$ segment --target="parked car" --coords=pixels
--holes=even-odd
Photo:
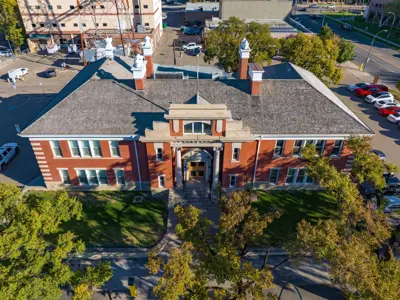
[[[201,28],[195,27],[189,27],[185,29],[183,33],[185,34],[183,35],[200,35],[201,33]]]
[[[349,24],[346,23],[342,24],[341,28],[344,30],[348,31],[352,31],[353,27]]]
[[[316,15],[314,14],[309,17],[312,19],[321,19],[324,17],[321,15]]]
[[[378,101],[382,100],[393,101],[394,98],[392,94],[388,92],[377,92],[366,96],[365,99],[366,102],[373,104]]]
[[[392,123],[400,124],[400,113],[396,113],[394,114],[389,115],[388,114],[387,119]]]
[[[361,83],[352,84],[348,86],[348,90],[352,92],[357,88],[359,88],[366,85],[370,85],[370,83],[361,82]]]
[[[374,107],[379,110],[380,108],[390,106],[397,106],[397,103],[393,101],[389,100],[382,100],[375,102]]]
[[[2,171],[6,170],[7,166],[12,160],[12,159],[20,153],[20,149],[17,143],[7,143],[0,147],[0,170]]]
[[[384,213],[388,213],[389,214],[393,212],[395,210],[400,210],[400,199],[399,195],[395,195],[391,196],[387,196],[383,198],[386,200],[386,204],[384,209]]]
[[[182,48],[184,51],[189,50],[193,50],[197,48],[200,48],[201,50],[202,46],[195,43],[189,43],[187,44],[182,46]]]
[[[56,77],[57,75],[56,69],[54,68],[49,68],[45,70],[46,77],[49,78]]]
[[[383,116],[389,116],[387,115],[393,114],[399,112],[400,112],[400,107],[395,105],[391,106],[383,107],[379,109],[379,113]]]
[[[9,49],[1,49],[0,52],[0,57],[9,57],[13,56],[13,52]]]
[[[354,91],[355,95],[359,97],[364,97],[373,93],[385,91],[388,91],[388,89],[386,86],[382,85],[367,85],[369,86],[365,86],[355,89]]]
[[[308,9],[304,7],[304,8],[299,9],[299,11],[301,11],[306,12],[307,10]]]
[[[327,7],[330,9],[334,9],[337,7],[334,5],[328,5]]]
[[[308,6],[310,7],[308,8],[319,8],[319,5],[317,4],[312,4]]]
[[[371,150],[371,152],[377,155],[380,159],[381,160],[386,161],[386,155],[381,151],[376,149],[372,149],[374,150]]]

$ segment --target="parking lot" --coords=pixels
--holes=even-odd
[[[17,142],[20,146],[21,152],[8,166],[7,170],[0,174],[0,182],[7,182],[19,185],[23,185],[27,184],[39,176],[40,172],[30,144],[26,138],[22,138],[17,135],[16,124],[23,130],[31,121],[68,82],[77,74],[77,70],[65,70],[58,69],[58,75],[54,78],[45,78],[43,72],[50,66],[47,64],[33,62],[20,58],[11,61],[6,64],[0,63],[0,126],[1,130],[0,139],[0,145],[11,142]],[[29,73],[24,77],[24,81],[17,80],[14,88],[6,79],[8,70],[17,68],[29,68]]]

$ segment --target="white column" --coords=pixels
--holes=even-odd
[[[182,175],[182,161],[181,152],[181,148],[175,148],[175,158],[176,156],[175,168],[176,184],[176,188],[179,189],[183,188]]]
[[[213,187],[215,187],[219,181],[220,163],[220,152],[221,148],[217,147],[215,147],[214,150],[214,156],[213,177]]]

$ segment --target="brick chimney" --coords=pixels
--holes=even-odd
[[[257,63],[250,63],[248,73],[250,78],[251,88],[251,95],[254,96],[260,96],[260,89],[263,75],[264,71],[263,67],[259,64]]]
[[[151,42],[151,38],[148,36],[147,35],[144,39],[144,43],[142,43],[143,54],[147,62],[147,66],[146,77],[149,78],[151,77],[154,71],[153,58],[152,59],[153,51],[153,47]]]
[[[134,62],[132,67],[131,70],[133,74],[133,77],[135,85],[134,88],[137,90],[143,90],[145,85],[146,71],[146,66],[147,62],[141,54],[136,54],[134,57]]]
[[[239,69],[238,71],[239,75],[239,79],[247,79],[248,60],[250,56],[250,53],[251,49],[250,49],[248,41],[244,38],[239,46],[239,56],[240,54],[239,63]]]

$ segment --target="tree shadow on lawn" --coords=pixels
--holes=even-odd
[[[268,212],[276,209],[280,209],[282,213],[281,217],[273,221],[265,230],[263,238],[261,238],[259,244],[263,245],[267,244],[277,246],[281,246],[285,243],[296,238],[297,229],[297,225],[303,218],[313,224],[317,223],[319,219],[327,219],[335,216],[337,209],[337,203],[334,198],[322,191],[258,191],[258,200],[252,205],[261,212]]]
[[[62,225],[63,230],[70,230],[80,237],[88,247],[148,247],[153,245],[161,238],[164,233],[166,222],[166,208],[163,201],[146,198],[141,203],[134,203],[132,199],[139,194],[135,192],[101,192],[97,193],[79,193],[73,194],[83,202],[83,217],[79,220],[73,220]]]

